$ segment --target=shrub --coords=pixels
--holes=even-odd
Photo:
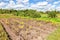
[[[21,11],[22,10],[18,11],[17,11],[16,15],[19,16],[30,17],[34,18],[38,18],[41,17],[40,13],[35,10],[25,10]],[[19,15],[17,15],[17,14],[18,14]]]
[[[56,11],[52,11],[48,12],[48,17],[53,18],[57,17],[57,16],[55,12]]]
[[[34,13],[31,17],[36,18],[40,18],[42,16],[38,13]]]

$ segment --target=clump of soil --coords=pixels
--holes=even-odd
[[[6,29],[6,31],[9,35],[12,40],[46,40],[46,38],[49,34],[55,30],[56,30],[57,26],[53,24],[51,23],[53,22],[47,22],[39,20],[40,21],[33,20],[23,19],[19,18],[21,19],[17,18],[10,18],[8,19],[0,19],[0,21],[5,29]]]

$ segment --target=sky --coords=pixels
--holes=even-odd
[[[60,11],[60,0],[0,0],[0,9],[14,9],[18,10],[19,8],[19,10],[24,9],[22,10],[27,9],[31,9],[41,11],[47,11],[52,10],[56,10]]]

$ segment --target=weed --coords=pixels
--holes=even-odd
[[[20,26],[18,27],[20,28],[24,28],[24,25]]]
[[[0,23],[0,40],[8,40],[7,34],[6,33],[2,27]]]
[[[24,24],[24,22],[20,22],[20,24]]]

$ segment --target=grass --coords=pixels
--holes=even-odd
[[[60,27],[58,27],[56,31],[50,34],[47,38],[47,40],[60,40]]]
[[[0,40],[9,40],[6,33],[2,27],[0,23]]]

